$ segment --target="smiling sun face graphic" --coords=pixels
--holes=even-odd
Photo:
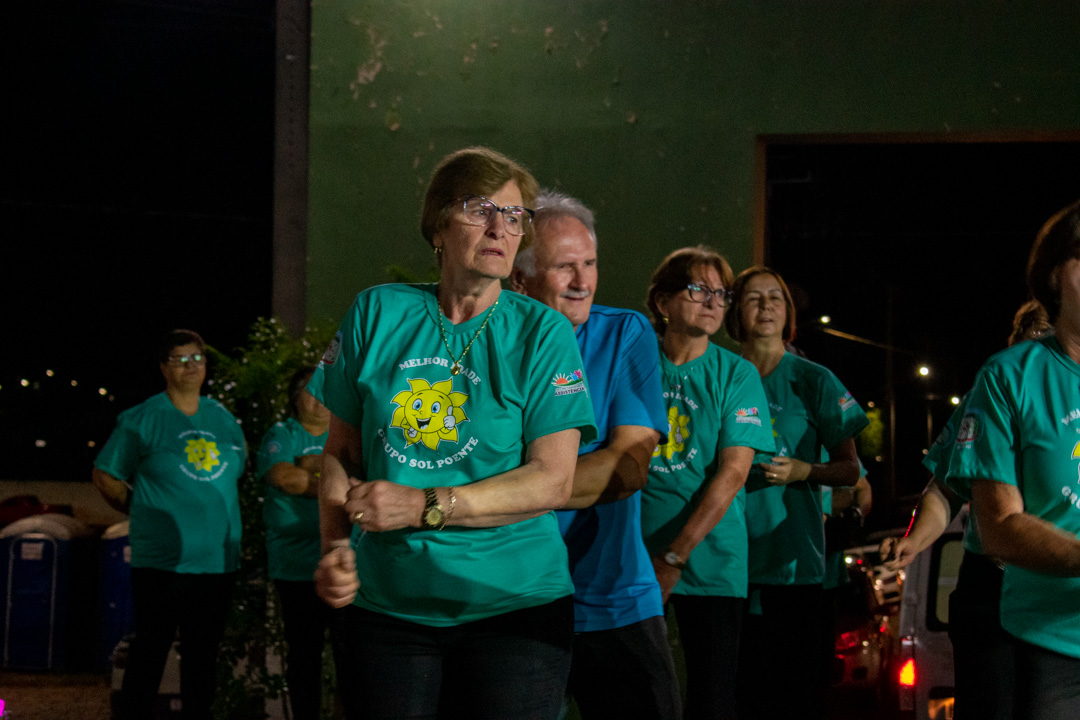
[[[669,461],[676,452],[682,452],[685,448],[685,442],[690,436],[689,425],[690,417],[679,413],[678,407],[671,407],[668,411],[668,423],[669,431],[666,441],[662,444],[657,445],[653,452],[653,457],[663,456]]]
[[[410,390],[398,393],[391,401],[400,406],[394,411],[390,425],[402,429],[406,439],[407,447],[419,442],[433,450],[437,450],[440,440],[458,442],[457,424],[469,420],[461,406],[468,400],[468,394],[452,391],[452,379],[431,384],[422,379],[409,379]]]

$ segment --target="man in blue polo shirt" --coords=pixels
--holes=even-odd
[[[650,458],[660,436],[667,433],[667,419],[662,397],[656,337],[644,316],[635,311],[592,305],[597,279],[597,245],[592,212],[575,198],[543,190],[536,202],[533,244],[517,254],[510,287],[563,313],[573,325],[584,362],[599,434],[596,441],[580,449],[571,501],[557,514],[568,552],[575,589],[575,634],[569,690],[584,718],[625,717],[681,718],[680,692],[668,643],[659,586],[641,535],[639,490],[645,485]]]

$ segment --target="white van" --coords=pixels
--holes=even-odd
[[[908,567],[902,588],[899,624],[900,647],[898,659],[893,671],[899,715],[902,720],[952,720],[954,700],[954,672],[952,646],[948,636],[949,596],[955,588],[963,555],[963,529],[967,521],[968,511],[966,505],[943,534],[931,547],[920,553]]]

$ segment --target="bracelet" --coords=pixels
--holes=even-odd
[[[449,495],[449,505],[445,516],[444,525],[451,519],[456,505],[456,495],[452,487],[446,487]]]

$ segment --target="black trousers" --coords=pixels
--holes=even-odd
[[[681,693],[668,641],[666,621],[663,616],[657,616],[624,626],[608,630],[575,633],[568,691],[576,702],[584,720],[600,720],[606,718],[652,718],[656,720],[678,720],[681,716]]]
[[[1014,638],[1016,653],[1016,680],[1013,717],[1017,720],[1075,720],[1080,717],[1080,659],[1063,655]]]
[[[828,689],[821,669],[825,659],[821,640],[822,588],[821,584],[805,585],[751,585],[748,611],[744,618],[739,662],[738,713],[739,720],[787,720],[794,717],[803,720],[823,720]],[[755,592],[759,600],[760,614],[752,612]]]
[[[1002,627],[1000,621],[1000,605],[1003,571],[985,556],[965,551],[955,589],[949,598],[949,636],[953,646],[955,683],[955,720],[1011,720],[1012,716],[1015,675],[1015,641]]]
[[[135,632],[123,680],[119,718],[123,720],[146,720],[153,717],[158,690],[169,650],[179,629],[181,658],[180,671],[181,697],[184,720],[212,720],[211,710],[216,684],[216,659],[231,602],[234,574],[183,574],[145,568],[132,568],[131,577]]]
[[[686,666],[687,690],[684,717],[688,720],[708,719],[733,720],[736,716],[736,686],[741,630],[745,605],[744,598],[672,595],[669,601],[675,613]]]
[[[328,630],[330,626],[333,610],[318,597],[313,581],[297,581],[273,580],[281,605],[286,646],[285,671],[292,714],[295,720],[318,720],[321,711],[322,689],[322,658]]]
[[[335,619],[335,654],[339,695],[349,720],[468,718],[472,720],[555,720],[561,710],[570,667],[573,613],[572,596],[554,602],[456,626],[435,627],[409,622],[349,605]]]

